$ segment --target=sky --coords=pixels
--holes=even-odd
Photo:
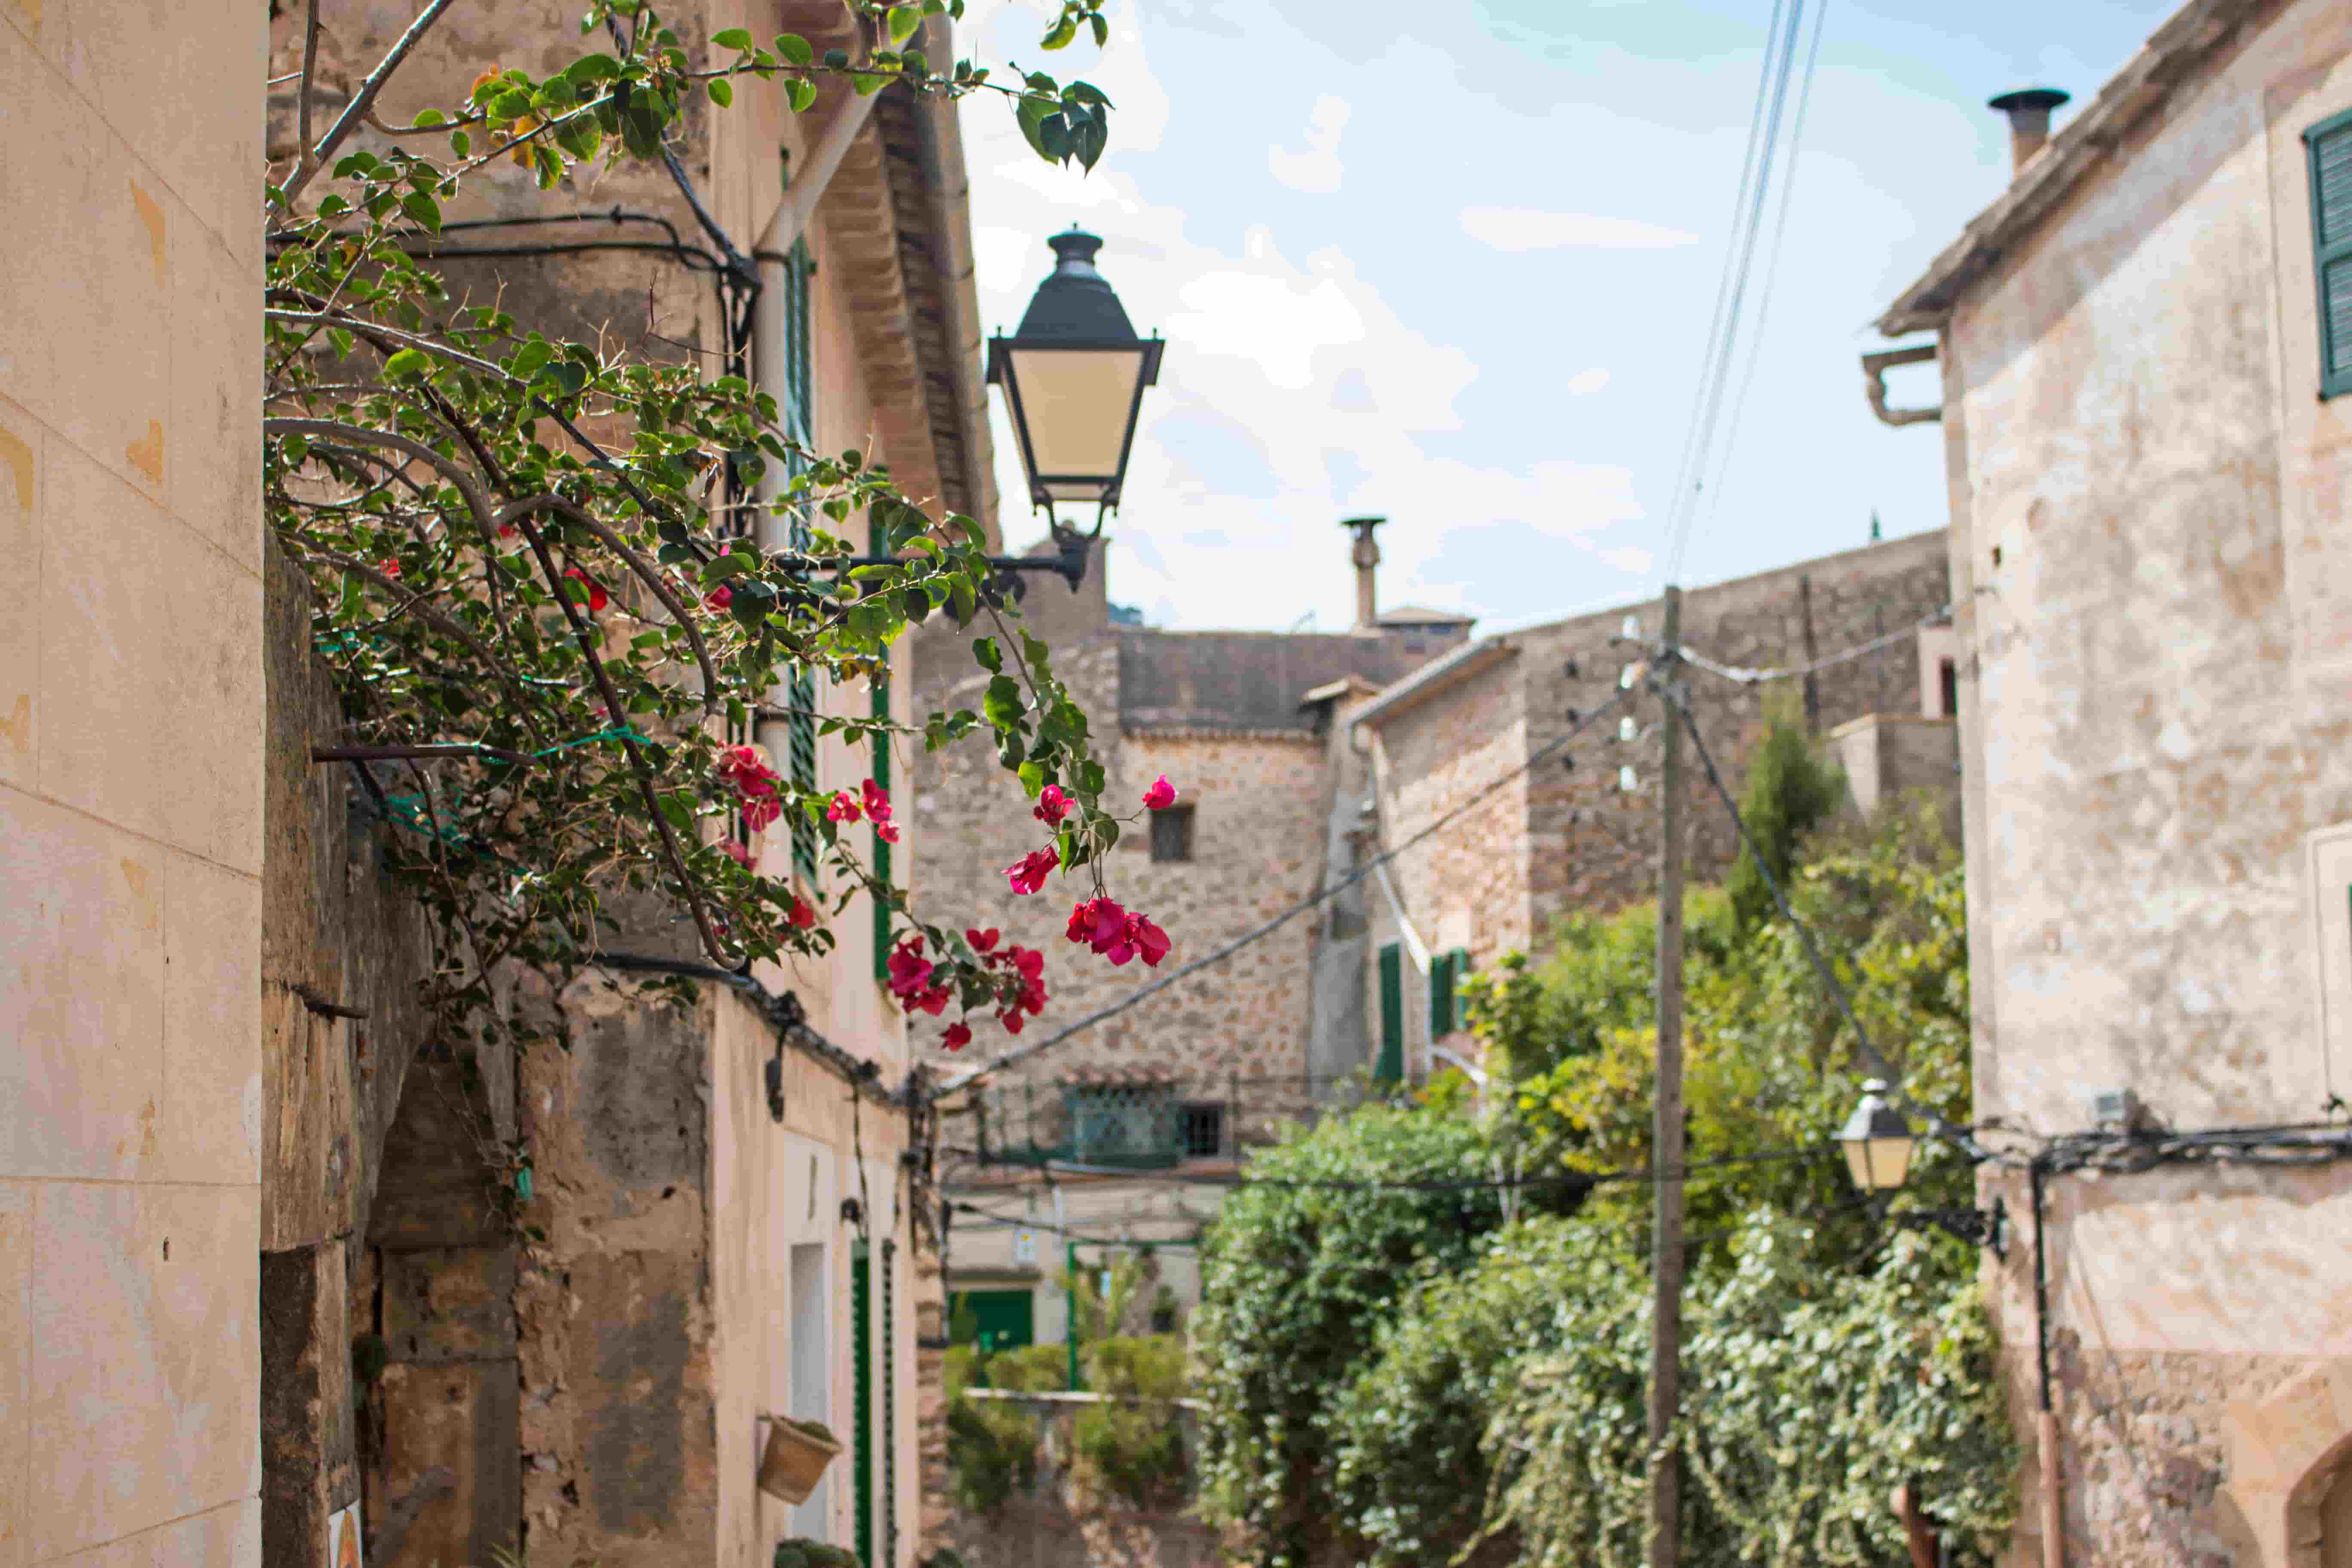
[[[1010,332],[1052,262],[1045,237],[1075,223],[1105,237],[1098,262],[1139,331],[1169,339],[1159,384],[1148,393],[1120,512],[1107,528],[1109,595],[1168,628],[1345,629],[1354,614],[1344,516],[1383,514],[1380,601],[1473,614],[1486,631],[1654,595],[1757,89],[1771,0],[1109,0],[1110,45],[1038,51],[1045,0],[972,0],[960,46],[982,63],[1084,77],[1114,100],[1109,150],[1090,175],[1038,161],[999,101],[979,95],[962,106],[982,317]],[[1945,524],[1942,445],[1934,424],[1888,428],[1868,412],[1857,357],[1886,344],[1868,324],[2008,182],[2007,125],[1983,100],[2017,86],[2058,86],[2087,102],[2179,1],[1811,0],[1827,6],[1777,265],[1759,259],[1747,306],[1756,348],[1733,362],[1721,470],[1703,490],[1679,581],[1700,585],[1864,544],[1875,511],[1890,539]],[[1017,546],[1038,536],[999,397],[992,400],[1006,538]],[[1937,402],[1932,366],[1889,376],[1896,403]]]

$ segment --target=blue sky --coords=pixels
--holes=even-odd
[[[996,102],[964,107],[982,310],[990,328],[1010,330],[1051,262],[1043,237],[1075,221],[1107,237],[1100,262],[1139,328],[1171,339],[1160,385],[1150,396],[1108,563],[1111,595],[1168,627],[1345,627],[1353,610],[1341,516],[1383,512],[1381,599],[1475,613],[1491,628],[1652,594],[1726,241],[1770,8],[1769,0],[1434,0],[1271,5],[1261,0],[1113,0],[1110,47],[1038,53],[1038,0],[979,0],[968,9],[966,50],[1092,79],[1116,100],[1110,152],[1089,177],[1037,162]],[[1949,0],[1831,0],[1754,371],[1735,361],[1736,440],[1699,512],[1681,578],[1714,582],[1863,543],[1874,508],[1891,536],[1941,527],[1946,514],[1937,428],[1881,426],[1864,403],[1857,355],[1883,344],[1866,324],[2007,182],[2006,126],[1983,100],[2019,85],[2061,86],[2085,101],[2176,6],[2177,0],[1952,5]],[[1009,538],[1034,537],[1000,408],[998,441]],[[1901,401],[1935,401],[1926,376],[1895,388]]]

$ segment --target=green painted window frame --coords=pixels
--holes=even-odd
[[[2301,133],[2305,143],[2313,233],[2315,303],[2319,342],[2320,396],[2323,401],[2352,392],[2352,348],[2347,348],[2345,364],[2335,364],[2336,323],[2331,321],[2329,280],[2331,269],[2338,269],[2346,279],[2345,308],[2352,311],[2352,110],[2312,124]],[[2324,161],[2333,153],[2339,153],[2345,164],[2336,210],[2331,215],[2327,207],[2323,179]],[[2352,340],[2352,321],[2345,324],[2347,340]]]
[[[888,953],[892,919],[889,905],[881,899],[871,900],[872,969],[876,982],[886,984],[889,982]],[[890,690],[892,669],[889,649],[885,646],[871,689],[869,716],[886,721],[891,717]],[[886,793],[892,788],[890,741],[885,732],[872,737],[870,764],[873,782]],[[876,879],[885,885],[894,885],[892,847],[877,830],[871,847],[871,867]],[[878,556],[889,552],[886,530],[878,521],[869,520],[868,554]]]
[[[895,1238],[885,1238],[881,1247],[881,1418],[879,1445],[881,1477],[881,1537],[885,1561],[895,1568],[898,1534],[897,1500],[897,1423]]]
[[[1378,954],[1381,1018],[1380,1048],[1372,1075],[1376,1081],[1401,1082],[1403,1077],[1404,1026],[1402,973],[1403,957],[1401,942],[1391,942],[1381,944]]]

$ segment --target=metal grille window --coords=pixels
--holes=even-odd
[[[1063,1092],[1069,1121],[1069,1160],[1075,1163],[1136,1166],[1171,1164],[1179,1157],[1180,1110],[1171,1085],[1125,1085],[1066,1086]]]
[[[1151,857],[1154,862],[1188,862],[1193,858],[1193,807],[1179,805],[1152,813],[1151,828]]]
[[[2315,124],[2304,132],[2309,162],[2320,350],[2321,395],[2325,399],[2352,391],[2352,110]]]

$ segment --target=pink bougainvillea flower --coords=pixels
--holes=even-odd
[[[878,837],[886,844],[895,844],[900,841],[900,829],[893,823],[883,821],[876,823],[876,831]]]
[[[496,530],[497,536],[500,538],[509,538],[514,536],[518,531],[515,524],[509,522],[501,522],[497,525]]]
[[[1075,906],[1066,933],[1069,941],[1088,944],[1097,954],[1108,954],[1126,936],[1127,912],[1114,900],[1106,896],[1098,896]],[[1125,958],[1114,959],[1114,963],[1125,963]]]
[[[378,569],[385,576],[396,580],[402,576],[402,565],[398,559],[387,557],[378,562]]]
[[[861,805],[845,792],[836,792],[830,800],[826,813],[828,819],[835,823],[853,823],[859,820],[862,815]]]
[[[1009,956],[1015,972],[1027,981],[1035,982],[1042,973],[1044,956],[1041,952],[1015,945],[1009,950]]]
[[[741,813],[747,830],[753,833],[762,832],[781,817],[782,808],[780,803],[771,796],[747,799],[742,805]]]
[[[1129,916],[1125,936],[1127,941],[1150,967],[1156,967],[1172,946],[1164,931],[1140,913],[1132,913]]]
[[[1057,826],[1070,809],[1072,804],[1068,795],[1057,785],[1047,784],[1041,792],[1033,813],[1034,817],[1050,826]]]
[[[968,928],[965,934],[969,942],[976,952],[986,953],[994,949],[1002,936],[998,928]]]
[[[1032,852],[1021,861],[1004,870],[1012,889],[1016,895],[1030,895],[1041,890],[1047,878],[1059,866],[1059,855],[1053,848],[1042,848]]]
[[[929,987],[931,964],[922,954],[922,944],[919,936],[903,942],[892,951],[887,959],[890,990],[904,1002],[918,995]]]
[[[730,607],[732,597],[731,588],[722,583],[709,591],[704,597],[706,606],[715,612],[725,612]]]
[[[887,792],[879,786],[869,777],[861,783],[862,805],[867,816],[877,824],[887,823],[892,819],[892,808]]]
[[[753,868],[755,864],[754,853],[748,845],[738,839],[731,838],[725,841],[720,847],[722,852],[748,870]]]
[[[950,999],[950,994],[946,988],[934,986],[922,990],[908,1001],[907,1009],[910,1012],[920,1012],[936,1016],[942,1013]]]
[[[817,913],[814,907],[796,896],[793,898],[788,915],[789,923],[796,929],[806,931],[814,927],[818,921]]]
[[[1164,809],[1174,804],[1177,792],[1164,774],[1158,777],[1147,790],[1142,798],[1142,804],[1149,809],[1156,811]]]
[[[1003,1011],[998,1015],[999,1020],[1007,1032],[1018,1036],[1022,1031],[1025,1021],[1024,1016],[1016,1009]]]
[[[602,612],[609,603],[609,595],[604,587],[578,566],[566,568],[563,574],[565,578],[578,581],[585,584],[587,592],[587,606],[593,614]]]
[[[942,1037],[941,1046],[949,1051],[957,1051],[969,1045],[972,1037],[971,1030],[965,1023],[958,1022],[948,1026]]]

